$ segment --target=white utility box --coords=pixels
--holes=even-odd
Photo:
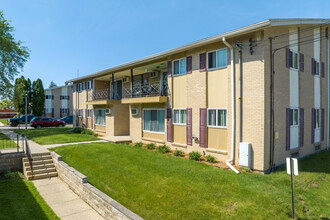
[[[252,145],[249,143],[242,142],[240,143],[239,144],[239,165],[241,166],[245,166],[251,169],[252,161]]]

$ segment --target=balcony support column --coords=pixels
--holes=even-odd
[[[111,88],[111,99],[114,100],[114,74],[112,74]]]
[[[131,99],[133,96],[133,69],[131,69]]]

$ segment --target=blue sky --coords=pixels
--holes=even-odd
[[[31,51],[30,58],[25,65],[22,74],[32,80],[41,78],[46,88],[52,80],[59,85],[63,85],[65,81],[76,77],[79,68],[79,76],[85,75],[169,49],[207,37],[228,31],[270,18],[329,18],[330,1],[325,0],[301,1],[278,0],[274,1],[233,1],[211,0],[173,0],[159,1],[121,0],[117,1],[103,0],[0,0],[0,9],[4,12],[5,16],[16,29],[15,34],[16,39],[22,40]]]

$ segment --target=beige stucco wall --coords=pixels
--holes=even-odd
[[[129,135],[130,130],[129,113],[129,105],[127,104],[116,104],[113,106],[114,112],[114,135],[116,136],[125,135]]]
[[[187,143],[187,139],[186,136],[187,138],[186,126],[182,125],[173,125],[173,141],[174,143],[185,144]]]
[[[143,138],[145,138],[148,140],[155,140],[164,141],[165,138],[165,134],[156,133],[150,132],[143,132]],[[144,140],[146,139],[142,139]]]
[[[208,138],[207,136],[208,142],[208,147],[220,150],[227,151],[228,149],[228,133],[227,129],[223,128],[208,128]]]

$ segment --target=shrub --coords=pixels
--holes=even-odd
[[[96,137],[97,135],[96,133],[91,130],[82,128],[75,128],[69,131],[72,131],[70,132],[81,134],[91,135]]]
[[[202,156],[199,152],[193,151],[189,153],[188,156],[190,160],[193,160],[200,161],[201,156]]]
[[[142,148],[143,144],[142,142],[139,142],[135,143],[134,147]]]
[[[162,154],[166,153],[170,151],[170,147],[169,147],[166,145],[162,145],[158,147],[157,150],[162,153],[164,153]]]
[[[154,143],[150,143],[145,146],[147,148],[145,149],[151,150],[155,149],[155,144]]]
[[[216,158],[215,157],[211,155],[207,155],[206,157],[206,161],[211,163],[215,163],[216,162]]]
[[[175,154],[173,155],[179,157],[183,156],[184,152],[180,150],[175,150],[173,154]]]

